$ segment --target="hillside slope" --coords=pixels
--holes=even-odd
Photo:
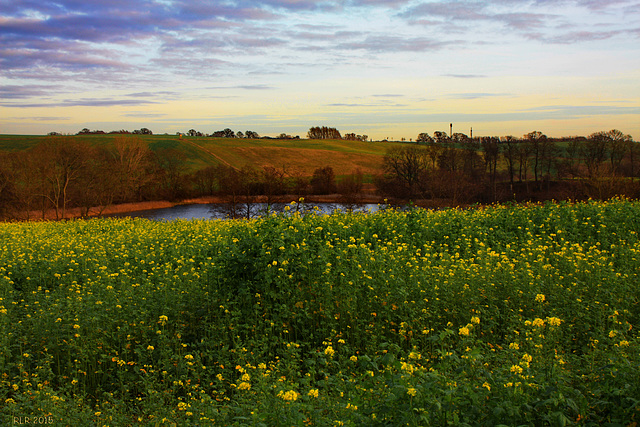
[[[271,166],[286,169],[291,172],[306,176],[312,175],[315,169],[331,165],[337,175],[347,174],[359,168],[365,174],[375,173],[380,170],[384,154],[392,143],[333,140],[306,140],[248,139],[229,138],[181,137],[174,135],[72,135],[60,137],[83,143],[108,146],[122,138],[142,141],[147,144],[152,151],[175,150],[177,156],[183,157],[191,172],[209,166],[224,164],[238,169],[250,164],[256,167]],[[26,135],[0,135],[0,151],[19,151],[28,149],[51,137]]]

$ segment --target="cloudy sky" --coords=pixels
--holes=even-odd
[[[42,134],[53,131],[74,133],[85,127],[104,130],[151,128],[155,133],[186,131],[192,128],[207,133],[227,127],[272,136],[283,132],[304,137],[310,126],[324,125],[377,138],[415,138],[421,132],[448,131],[451,122],[455,131],[476,135],[516,135],[538,130],[550,136],[583,135],[616,128],[640,141],[640,0],[474,0],[440,1],[386,0],[311,1],[301,0],[217,1],[185,0],[0,0],[0,133]]]

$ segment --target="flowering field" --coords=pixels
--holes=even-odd
[[[30,418],[56,425],[381,425],[636,425],[640,420],[640,239],[640,202],[613,200],[607,202],[567,203],[437,211],[381,211],[374,214],[284,215],[249,221],[178,221],[166,223],[121,219],[44,223],[0,224],[0,421],[5,424]]]

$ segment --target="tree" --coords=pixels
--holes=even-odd
[[[198,196],[210,196],[216,193],[217,185],[217,178],[216,174],[217,170],[215,166],[209,166],[195,172],[193,176],[193,181],[195,185]]]
[[[353,211],[360,203],[363,184],[363,176],[362,171],[358,168],[350,174],[344,177],[338,184],[337,190],[340,195],[340,203],[345,206],[348,211]]]
[[[401,196],[405,196],[411,198],[422,194],[423,192],[420,184],[425,182],[427,173],[429,169],[429,163],[428,152],[424,149],[414,145],[400,147],[394,147],[388,150],[383,159],[383,167],[386,173],[390,175],[391,180],[397,183],[401,192]]]
[[[51,137],[33,148],[33,152],[38,163],[38,169],[44,185],[40,188],[41,192],[40,196],[47,199],[52,203],[55,210],[56,219],[65,218],[70,194],[69,187],[80,175],[87,162],[86,147],[66,137]]]
[[[13,171],[8,167],[9,163],[8,155],[0,152],[0,219],[9,218],[12,210],[17,199],[16,195],[15,178]]]
[[[114,162],[112,173],[116,178],[118,190],[115,200],[121,202],[138,201],[142,200],[142,195],[143,189],[151,184],[155,180],[153,154],[146,144],[139,139],[128,136],[119,136],[114,139],[113,148],[111,152]]]
[[[419,144],[430,144],[434,142],[434,139],[427,133],[420,133],[416,139],[416,142]]]
[[[446,132],[439,131],[435,131],[434,133],[434,137],[433,137],[436,143],[444,143],[451,142],[451,140],[449,136]]]
[[[504,145],[503,154],[507,164],[507,169],[509,177],[510,187],[510,192],[513,196],[514,192],[514,181],[515,165],[517,157],[517,145],[518,141],[515,137],[511,136],[507,136],[503,138]]]
[[[315,194],[334,194],[337,190],[334,171],[330,165],[325,167],[316,169],[313,174],[311,181],[312,192]]]
[[[524,136],[525,143],[529,145],[531,149],[532,158],[533,162],[534,180],[537,185],[538,183],[541,170],[541,165],[545,156],[546,152],[545,152],[547,145],[547,136],[538,131],[534,131],[529,133]]]
[[[455,143],[467,143],[472,140],[465,134],[463,133],[454,133],[451,137],[451,141]]]
[[[248,130],[246,131],[245,132],[245,138],[250,139],[259,139],[260,137],[258,133],[253,131]]]
[[[493,198],[495,202],[497,195],[496,186],[497,166],[500,150],[498,137],[484,137],[480,139],[484,155],[485,165],[485,171],[488,171]]]
[[[608,155],[607,149],[610,142],[610,139],[606,132],[598,132],[590,135],[582,146],[581,154],[585,165],[587,169],[587,174],[589,179],[593,179],[601,175],[602,163],[607,159]]]
[[[619,172],[622,161],[629,148],[629,144],[633,141],[631,135],[625,135],[620,130],[614,129],[607,132],[607,136],[609,139],[609,155],[611,170],[614,174]]]
[[[342,139],[340,132],[335,128],[331,128],[324,126],[320,127],[314,127],[310,128],[307,135],[309,139]]]

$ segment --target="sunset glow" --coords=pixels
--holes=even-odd
[[[521,135],[537,129],[550,136],[584,135],[615,128],[640,140],[640,2],[627,0],[437,1],[386,0],[314,1],[295,0],[227,1],[151,0],[127,1],[77,0],[46,1],[19,0],[0,3],[0,134],[75,133],[83,128],[109,130],[149,128],[155,133],[185,132],[192,128],[207,134],[227,127],[237,131],[253,130],[262,135],[292,134],[304,137],[310,126],[325,125],[379,139],[415,139],[420,132],[448,131],[451,122],[456,132],[475,135]]]

